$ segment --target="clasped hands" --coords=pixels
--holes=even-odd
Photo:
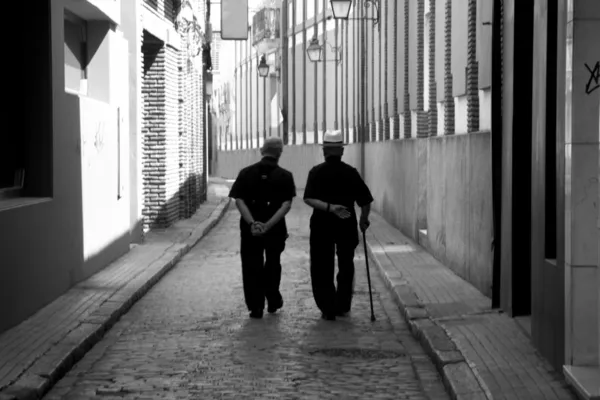
[[[261,236],[265,234],[268,230],[267,226],[264,222],[254,221],[251,226],[251,232],[253,236]]]
[[[347,219],[352,216],[351,212],[345,207],[341,205],[337,205],[331,204],[329,207],[329,211],[336,215],[339,219]],[[364,232],[370,226],[370,222],[368,218],[361,216],[359,223],[360,230]]]

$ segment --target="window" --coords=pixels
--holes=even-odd
[[[308,20],[314,18],[315,14],[315,5],[314,1],[316,0],[306,0],[307,2],[307,14],[306,19]]]
[[[218,1],[211,1],[210,16],[212,28],[213,33],[220,33],[221,31],[221,4],[220,0]]]
[[[72,91],[79,94],[87,94],[87,69],[88,61],[87,34],[87,23],[73,14],[65,10],[64,27],[65,78],[65,89]]]
[[[148,5],[151,9],[158,10],[158,0],[144,0],[144,3]]]
[[[181,0],[166,0],[164,6],[164,18],[173,23],[175,23],[176,18],[178,13],[179,13],[181,6]]]
[[[304,19],[304,4],[303,0],[297,0],[296,3],[295,9],[296,15],[296,25],[299,25],[303,23]]]
[[[9,120],[0,133],[0,209],[24,204],[20,198],[27,197],[52,197],[52,101],[50,0],[35,3],[28,14],[28,29],[15,37],[11,24],[4,24],[0,27],[3,37],[13,37],[5,43],[5,51],[15,62],[7,63],[3,66],[5,75],[11,78],[5,80],[3,89],[10,101],[5,103],[3,111]],[[5,12],[14,15],[22,11],[22,5],[15,2],[5,3]]]
[[[430,64],[429,66],[430,42],[430,35],[431,13],[429,9],[429,2],[427,0],[426,5],[426,13],[424,17],[424,54],[423,58],[424,62],[424,77],[423,81],[424,85],[424,110],[429,112],[429,88],[430,84],[429,79]]]
[[[220,33],[213,33],[213,39],[211,49],[212,71],[216,72],[220,71],[220,56],[221,42]]]

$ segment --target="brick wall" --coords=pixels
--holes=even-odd
[[[143,126],[144,146],[143,150],[144,204],[144,230],[167,227],[179,219],[191,217],[206,197],[204,162],[203,94],[202,71],[189,58],[187,51],[187,36],[181,35],[181,47],[178,49],[165,44],[144,31],[142,51],[144,59],[143,82]],[[145,0],[145,6],[167,23],[173,24],[175,12],[179,5],[179,0]]]
[[[400,95],[398,89],[399,84],[398,69],[399,64],[398,47],[400,44],[399,39],[398,28],[399,16],[402,14],[398,11],[401,6],[398,1],[393,1],[394,7],[394,12],[392,36],[394,58],[393,63],[393,117],[394,123],[393,130],[391,133],[393,139],[400,139],[399,99]]]
[[[428,75],[429,83],[429,105],[428,120],[429,136],[437,136],[438,119],[437,106],[436,59],[436,0],[429,0],[430,4],[429,36],[429,77]]]
[[[161,44],[144,40],[142,51],[144,58],[144,73],[142,85],[143,107],[143,122],[142,126],[143,142],[143,154],[144,206],[143,210],[145,231],[154,227],[167,226],[168,218],[162,210],[163,206],[167,201],[165,167],[167,155],[165,135],[166,131],[165,108],[165,50]]]
[[[167,222],[170,226],[178,217],[179,198],[179,143],[178,126],[179,122],[178,85],[179,74],[178,67],[178,51],[168,45],[165,50],[165,66],[164,70],[165,78],[165,145],[167,156],[165,163],[165,179],[167,199],[167,203],[164,205]]]
[[[479,130],[479,76],[477,56],[477,0],[469,0],[468,7],[468,47],[467,70],[467,92],[468,132],[475,132]]]
[[[428,117],[424,110],[424,93],[425,71],[424,67],[427,60],[425,60],[425,45],[424,41],[425,37],[425,0],[418,0],[417,5],[417,88],[416,96],[417,102],[417,137],[428,137]]]
[[[445,0],[445,33],[444,80],[445,87],[444,88],[444,131],[445,135],[451,135],[455,133],[455,126],[454,113],[455,109],[453,93],[452,59],[452,0]]]
[[[392,57],[389,57],[389,52],[392,47],[389,39],[391,30],[390,23],[390,14],[389,12],[391,8],[389,4],[390,0],[384,0],[383,16],[384,16],[382,20],[384,33],[383,41],[384,63],[383,71],[384,77],[384,93],[383,116],[383,140],[390,140],[390,126],[389,122],[390,114],[389,91],[388,84],[389,86],[390,64]]]
[[[404,33],[403,37],[404,49],[404,88],[403,92],[404,104],[403,110],[404,122],[404,137],[411,137],[412,127],[412,123],[410,105],[410,84],[409,79],[410,67],[410,44],[409,40],[410,24],[416,21],[410,21],[410,7],[409,9],[410,1],[406,0],[404,2]]]

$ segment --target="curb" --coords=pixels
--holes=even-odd
[[[143,273],[133,279],[125,285],[88,317],[81,321],[80,325],[55,344],[49,351],[31,365],[24,374],[13,383],[0,392],[0,400],[34,400],[42,398],[95,344],[99,342],[107,331],[142,297],[194,247],[221,219],[230,205],[230,199],[226,198],[221,201],[208,218],[196,227],[188,238],[182,244],[174,243],[165,254],[148,267],[148,273]]]
[[[429,314],[408,282],[400,277],[398,273],[388,266],[383,265],[377,258],[367,239],[367,248],[368,256],[375,264],[388,289],[392,292],[393,298],[409,327],[412,334],[421,344],[441,375],[444,385],[453,400],[492,400],[491,393],[481,384],[475,371],[469,366],[469,362],[443,327],[438,324]]]

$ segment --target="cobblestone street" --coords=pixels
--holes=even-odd
[[[103,338],[44,398],[48,400],[91,399],[398,399],[449,399],[437,371],[409,330],[375,269],[371,268],[377,322],[370,322],[369,299],[362,244],[358,248],[355,296],[351,314],[334,322],[322,320],[313,300],[309,276],[308,247],[308,219],[310,211],[298,197],[287,220],[290,234],[283,257],[282,293],[285,301],[284,308],[274,315],[266,314],[262,320],[251,320],[244,305],[239,256],[238,212],[233,205],[218,226],[118,322]]]

